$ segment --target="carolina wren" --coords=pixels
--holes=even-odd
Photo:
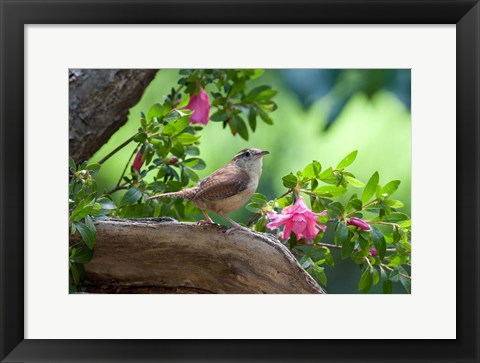
[[[200,181],[195,187],[187,188],[177,192],[160,194],[147,199],[168,198],[176,197],[191,201],[198,208],[202,211],[207,219],[202,223],[214,223],[207,213],[207,210],[212,211],[220,215],[229,221],[233,226],[233,228],[242,229],[244,228],[225,215],[242,207],[250,198],[255,193],[262,171],[262,158],[270,152],[254,148],[246,148],[237,153],[231,161],[208,176]]]

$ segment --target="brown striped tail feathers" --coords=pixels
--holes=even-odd
[[[193,188],[189,188],[176,192],[165,193],[153,196],[148,198],[147,200],[157,199],[162,198],[181,198],[187,200],[193,200],[198,191],[198,190],[197,186]]]

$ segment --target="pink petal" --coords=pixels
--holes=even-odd
[[[292,227],[293,233],[294,231],[298,238],[298,236],[303,233],[306,228],[308,223],[307,222],[305,219],[298,219],[298,218],[292,220]]]
[[[198,94],[191,95],[188,105],[182,109],[188,109],[194,112],[190,117],[190,122],[193,124],[201,124],[205,125],[209,122],[210,104],[208,93],[201,87]]]
[[[272,230],[278,228],[287,222],[288,220],[291,216],[289,215],[283,215],[277,214],[273,212],[268,212],[267,215],[271,222],[269,222],[266,227]]]
[[[316,225],[324,232],[326,231],[327,227],[327,226],[321,223],[317,222],[316,221]]]
[[[285,225],[282,237],[282,239],[286,240],[290,237],[292,226],[292,222],[290,221],[288,221]]]
[[[311,239],[311,238],[315,238],[318,233],[318,231],[315,227],[316,225],[315,221],[314,223],[308,223],[307,226],[305,233],[305,237]]]

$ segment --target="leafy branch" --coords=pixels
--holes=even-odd
[[[384,293],[392,293],[392,283],[399,282],[409,293],[411,277],[404,268],[411,266],[410,218],[406,214],[399,211],[403,206],[402,202],[391,198],[400,185],[400,180],[393,180],[382,186],[379,182],[379,175],[376,171],[365,184],[346,169],[356,160],[357,151],[352,151],[335,168],[331,167],[323,170],[320,162],[314,161],[306,166],[301,172],[287,174],[281,179],[287,191],[277,198],[270,200],[260,194],[255,194],[246,208],[256,213],[256,224],[252,224],[255,230],[264,232],[268,229],[272,230],[299,259],[299,263],[320,283],[326,285],[327,278],[322,265],[334,267],[334,262],[329,249],[340,250],[342,259],[350,259],[362,269],[358,289],[367,293],[372,287],[381,282]],[[298,203],[302,193],[309,197],[312,210],[317,216],[314,221],[293,216],[294,212],[291,206]],[[276,218],[276,211],[281,209],[283,220],[289,218],[289,213],[293,213],[291,222],[287,222],[284,228],[291,228],[290,235],[281,234],[277,224],[273,223]],[[324,240],[324,232],[320,225],[334,229],[334,244]],[[310,223],[310,228],[316,228],[315,232],[297,232]],[[350,187],[360,189],[361,193],[354,193],[345,198]],[[301,220],[301,224],[295,225],[295,220]]]

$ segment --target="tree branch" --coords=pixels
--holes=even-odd
[[[88,159],[127,121],[129,111],[140,99],[145,89],[158,71],[154,69],[141,70],[129,69],[124,70],[110,69],[69,69],[69,152],[77,164]]]
[[[96,221],[97,237],[93,260],[85,265],[87,283],[92,291],[98,292],[104,286],[104,292],[126,291],[130,288],[148,287],[150,289],[174,291],[175,289],[221,293],[280,293],[284,294],[315,293],[325,293],[322,289],[299,264],[293,255],[279,241],[269,234],[241,231],[225,234],[226,228],[218,225],[199,225],[191,223],[181,223],[168,218],[157,219],[112,219]]]

